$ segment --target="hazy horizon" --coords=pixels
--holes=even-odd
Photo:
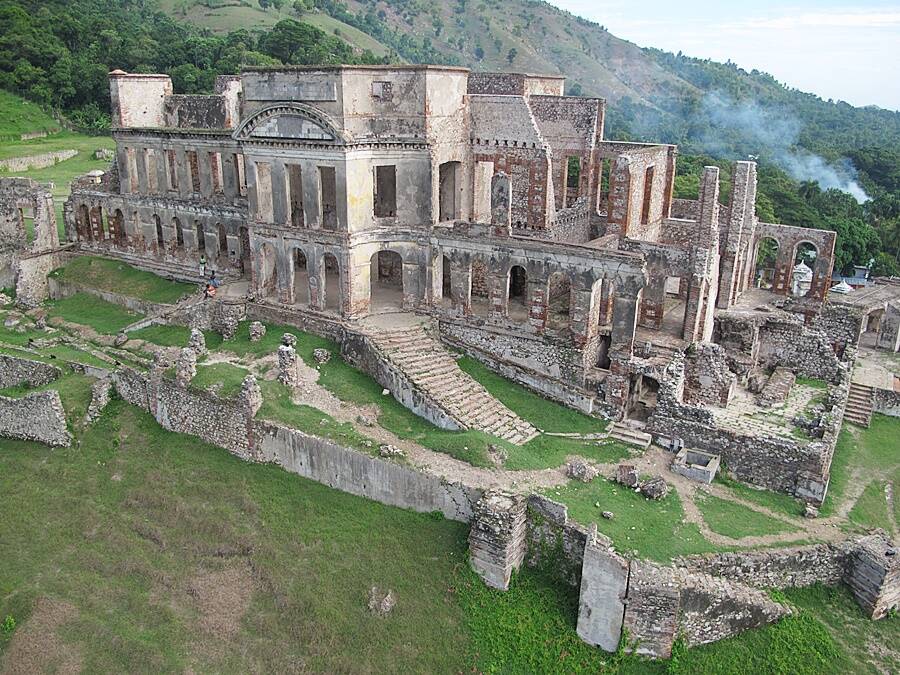
[[[752,5],[698,2],[665,3],[660,0],[648,0],[635,11],[635,5],[619,0],[549,0],[551,4],[605,26],[612,34],[645,47],[653,47],[698,58],[708,58],[722,62],[730,61],[749,71],[755,69],[767,72],[789,87],[816,94],[824,99],[842,100],[855,106],[873,105],[900,111],[900,7],[900,3],[881,0],[866,0],[853,4],[843,1],[827,0],[816,2],[800,0],[787,5],[770,0],[759,0]]]

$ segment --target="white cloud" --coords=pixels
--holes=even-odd
[[[868,11],[837,11],[835,12],[813,12],[773,17],[750,17],[739,22],[724,24],[723,28],[757,29],[768,30],[792,30],[800,28],[813,28],[836,27],[845,29],[856,28],[887,28],[900,27],[900,12]]]

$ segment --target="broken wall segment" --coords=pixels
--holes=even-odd
[[[585,547],[579,596],[579,608],[577,626],[577,633],[582,640],[610,652],[614,652],[618,649],[622,634],[626,597],[628,589],[629,564],[627,560],[613,551],[610,540],[593,532],[589,537]]]
[[[54,447],[70,447],[73,438],[68,430],[64,409],[58,391],[51,389],[30,393],[20,398],[11,398],[0,395],[0,436],[13,439],[38,442]]]
[[[62,371],[55,366],[38,361],[10,356],[5,354],[0,354],[0,389],[22,385],[26,385],[31,388],[42,386],[54,381],[62,375]]]
[[[526,501],[524,497],[488,490],[474,506],[469,537],[469,554],[470,564],[489,587],[507,591],[512,573],[520,567],[525,555],[526,543]]]

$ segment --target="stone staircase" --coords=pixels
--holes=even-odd
[[[637,446],[643,449],[647,449],[650,445],[652,441],[652,435],[641,431],[630,426],[626,423],[620,422],[614,422],[608,429],[608,437],[619,441],[623,443]]]
[[[874,396],[873,388],[853,382],[851,385],[844,416],[845,420],[857,425],[868,428],[870,424],[873,412]]]
[[[485,388],[459,368],[455,358],[435,339],[429,335],[420,324],[396,329],[370,329],[367,334],[375,348],[395,367],[405,375],[413,385],[445,411],[458,424],[464,428],[479,430],[518,445],[525,443],[539,433],[537,429],[518,416],[490,394]]]

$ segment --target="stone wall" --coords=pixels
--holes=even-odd
[[[387,505],[405,508],[420,512],[439,512],[449,519],[464,522],[471,521],[474,505],[481,496],[481,491],[456,483],[448,483],[439,478],[390,461],[370,456],[323,439],[267,422],[255,422],[255,436],[257,440],[256,456],[258,460],[277,463],[286,470],[348,493],[362,496]]]
[[[723,577],[759,588],[784,588],[805,587],[819,583],[831,586],[840,583],[846,576],[851,553],[849,546],[832,544],[817,544],[813,545],[755,551],[718,553],[690,556],[675,560],[676,566],[692,571]]]
[[[43,153],[0,160],[0,171],[17,172],[22,172],[34,169],[40,169],[55,165],[55,164],[69,159],[78,155],[78,151],[73,149]]]
[[[394,398],[411,411],[442,429],[459,430],[460,426],[442,406],[414,384],[402,370],[394,366],[386,356],[382,354],[368,337],[360,333],[347,331],[341,345],[341,353],[345,360],[372,376],[380,385],[389,391]]]
[[[71,445],[72,437],[68,430],[64,410],[58,391],[51,389],[30,393],[20,398],[12,398],[0,396],[0,436],[20,440],[41,442],[52,447],[67,447]]]
[[[873,391],[873,408],[874,412],[894,417],[900,417],[900,391],[891,391],[875,388]]]
[[[40,387],[58,379],[62,373],[60,369],[52,365],[41,362],[0,354],[0,389],[22,385],[30,387]]]

